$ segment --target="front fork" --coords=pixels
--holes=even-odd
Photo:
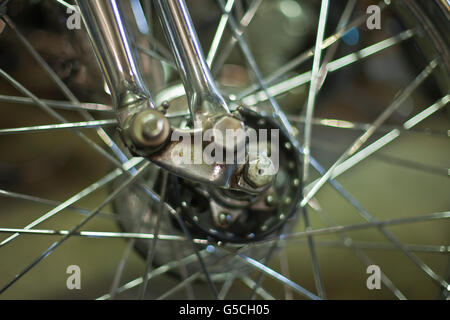
[[[129,35],[123,14],[123,2],[116,0],[77,0],[91,43],[112,95],[114,107],[119,113],[131,105],[147,100],[148,107],[154,108],[151,96],[146,87],[138,65],[137,53]],[[206,62],[194,27],[184,0],[156,0],[154,3],[165,34],[172,49],[176,62],[186,93],[192,119],[198,128],[202,121],[206,121],[212,117],[229,114],[228,106],[216,86]]]
[[[174,162],[169,153],[175,148],[174,143],[168,141],[171,134],[179,129],[170,128],[170,123],[162,113],[156,110],[139,69],[137,54],[129,35],[119,0],[77,0],[92,46],[112,95],[113,102],[125,142],[133,153],[145,156],[154,162],[180,176],[221,187],[255,191],[253,187],[249,187],[246,183],[232,186],[232,181],[242,181],[236,175],[247,171],[235,165],[212,164],[190,165],[183,166]],[[154,3],[166,37],[171,47],[185,90],[194,129],[190,133],[192,137],[199,131],[210,129],[220,131],[220,136],[225,137],[227,129],[244,131],[244,125],[241,120],[231,115],[226,102],[216,86],[206,62],[194,27],[184,0],[155,0]],[[215,142],[221,147],[234,149],[242,145],[245,140],[243,135],[241,141],[237,138],[232,145],[217,138]]]

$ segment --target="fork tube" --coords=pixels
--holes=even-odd
[[[197,121],[206,119],[216,115],[230,113],[225,100],[221,95],[215,84],[209,68],[206,63],[197,35],[184,0],[155,0],[156,9],[161,21],[165,35],[172,48],[175,58],[187,96],[192,119],[193,119],[197,125]]]
[[[125,110],[125,108],[138,102],[148,100],[150,106],[154,107],[151,101],[151,97],[139,71],[137,56],[129,37],[127,31],[124,18],[123,19],[120,1],[116,0],[77,0],[90,40],[92,46],[112,95],[114,105],[117,111]]]

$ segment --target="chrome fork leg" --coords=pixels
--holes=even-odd
[[[138,62],[137,55],[129,36],[127,30],[121,7],[124,3],[118,0],[77,0],[92,46],[112,95],[114,106],[118,112],[119,119],[126,116],[128,107],[134,105],[154,107],[148,90],[140,73]],[[119,115],[124,112],[123,116]]]
[[[216,115],[221,115],[229,113],[228,107],[224,99],[217,88],[205,59],[193,24],[184,0],[156,0],[155,4],[157,12],[161,20],[164,32],[172,48],[186,93],[192,119],[198,128],[199,122]]]

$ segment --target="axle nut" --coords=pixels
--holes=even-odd
[[[137,114],[132,122],[131,127],[131,138],[138,146],[145,147],[157,147],[164,143],[168,139],[170,132],[170,124],[167,118],[161,113],[153,109],[149,109],[141,112]]]
[[[256,188],[260,188],[270,184],[273,180],[276,173],[275,167],[271,159],[264,155],[259,155],[257,159],[247,163],[246,167],[245,176],[246,181],[252,186]]]
[[[245,148],[245,129],[244,125],[242,121],[238,119],[228,115],[227,115],[217,120],[217,122],[213,125],[214,135],[214,140],[217,145],[227,150],[233,151],[237,148]]]

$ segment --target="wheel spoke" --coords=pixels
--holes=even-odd
[[[304,129],[303,146],[304,153],[303,154],[303,181],[307,181],[309,174],[309,167],[310,149],[312,129],[312,120],[314,112],[317,92],[319,71],[322,51],[322,45],[324,36],[328,13],[329,0],[322,0],[321,5],[318,28],[316,38],[316,43],[314,53],[314,58],[311,76],[311,82],[307,101],[305,123]]]
[[[238,40],[233,35],[224,46],[220,53],[216,58],[212,60],[211,65],[213,74],[217,74],[221,69],[230,55],[236,44]],[[262,0],[253,0],[245,14],[240,20],[239,29],[236,31],[242,36],[247,29],[248,26],[253,19],[258,9],[262,2]]]
[[[106,120],[99,120],[79,122],[70,123],[56,124],[37,126],[24,127],[16,128],[0,129],[0,135],[6,135],[26,133],[32,133],[54,131],[61,130],[74,129],[78,129],[93,128],[114,126],[117,125],[117,120],[113,119]]]
[[[121,279],[127,262],[131,253],[134,248],[135,243],[135,239],[129,239],[128,243],[116,270],[111,287],[110,292],[110,300],[114,300],[117,294],[117,290],[120,284]]]
[[[232,11],[235,1],[236,0],[228,0],[225,6],[225,11],[222,15],[217,28],[211,44],[210,47],[206,60],[206,62],[209,68],[211,68],[212,64],[213,61],[217,53],[217,51],[222,40],[224,33],[228,20],[229,15],[231,14],[231,9]]]
[[[375,54],[383,51],[411,38],[415,35],[413,30],[407,30],[395,36],[391,37],[367,47],[326,64],[327,73],[335,72],[343,68],[367,58]],[[273,96],[278,96],[311,81],[312,77],[312,71],[308,71],[273,85],[268,88],[269,94]],[[238,95],[238,99],[241,99],[243,103],[251,105],[268,100],[266,93],[262,91],[257,92],[246,90]]]
[[[179,261],[171,261],[151,271],[148,276],[149,280],[165,274],[179,266]],[[118,294],[136,287],[143,283],[143,277],[140,277],[133,280],[118,288],[116,294]],[[183,263],[187,265],[197,261],[197,257],[196,254],[192,254],[182,259]],[[107,300],[111,298],[111,294],[106,294],[96,299],[99,300]],[[207,250],[202,250],[199,254],[203,255],[207,255]]]
[[[165,299],[166,298],[177,291],[188,285],[193,281],[199,278],[202,274],[202,272],[206,278],[207,276],[207,281],[212,281],[210,277],[210,275],[206,270],[206,273],[204,270],[196,272],[195,273],[185,279],[179,284],[168,291],[161,296],[161,297],[157,298],[157,300]],[[235,254],[235,252],[228,252],[228,253],[218,259],[215,263],[215,265]],[[219,296],[216,290],[215,298],[218,299]],[[214,289],[215,291],[215,287],[213,284]],[[197,255],[200,256],[200,254]],[[198,252],[197,250],[196,253]]]
[[[81,103],[75,96],[67,86],[42,57],[25,37],[18,29],[15,24],[6,16],[2,18],[7,22],[8,26],[12,29],[20,41],[45,72],[67,98],[73,103],[81,107]],[[107,134],[102,128],[98,128],[97,133],[100,138],[112,151],[118,158],[122,164],[129,160],[124,153],[120,149],[116,144]],[[82,117],[89,121],[96,120],[86,111],[83,110],[79,112]],[[59,120],[63,122],[67,122],[59,115]],[[57,114],[54,110],[52,114]],[[86,140],[85,138],[82,139]]]
[[[115,114],[111,107],[102,104],[94,103],[81,103],[80,105],[65,101],[57,101],[55,100],[39,99],[43,102],[50,107],[59,109],[68,110],[80,111],[81,110],[90,111],[94,111],[107,112],[113,114]],[[6,102],[20,104],[33,105],[37,105],[33,99],[25,97],[10,96],[4,95],[0,95],[0,102]]]
[[[225,284],[223,284],[218,296],[218,300],[225,300],[226,297],[229,291],[233,285],[237,277],[237,275],[232,271],[231,271],[224,283]]]
[[[235,20],[232,16],[229,15],[228,24],[242,51],[259,84],[266,94],[268,95],[270,103],[274,111],[273,116],[278,118],[285,129],[292,135],[294,131],[292,127],[276,101],[273,97],[269,95],[267,87],[263,79],[262,75],[252,54],[251,51],[246,42],[243,38],[239,33],[239,29]],[[220,7],[225,14],[225,6],[223,0],[218,0]]]
[[[337,166],[333,171],[331,176],[332,180],[336,178],[376,152],[399,137],[402,131],[395,129],[388,133],[346,160]],[[411,130],[415,126],[447,105],[450,100],[450,95],[447,95],[440,99],[434,104],[407,121],[403,125],[404,130]]]
[[[315,283],[318,294],[324,300],[326,297],[325,291],[321,274],[319,264],[315,247],[315,243],[312,235],[307,237],[308,246],[310,253],[312,261],[312,265]],[[304,223],[305,221],[305,230],[311,230],[310,220],[309,219],[309,215],[306,207],[302,208]]]
[[[279,254],[280,266],[282,274],[286,276],[288,278],[290,278],[289,265],[288,260],[288,256],[286,252],[286,249],[282,250],[281,250]],[[288,286],[287,285],[283,285],[285,300],[293,300],[294,298],[292,289]],[[317,243],[317,241],[314,242]]]
[[[450,218],[450,211],[445,212],[441,212],[429,214],[418,216],[413,216],[409,217],[386,220],[382,221],[378,221],[356,224],[342,225],[318,229],[308,230],[310,231],[297,232],[282,236],[282,237],[274,239],[267,239],[255,244],[256,246],[281,240],[283,242],[290,240],[305,238],[309,235],[315,235],[313,236],[323,235],[368,229],[381,227],[398,225],[415,223],[431,221],[438,220],[444,220]]]
[[[265,84],[271,84],[278,79],[282,77],[288,72],[294,69],[302,64],[314,56],[315,47],[313,47],[306,51],[301,54],[292,60],[264,79]],[[332,45],[338,41],[351,29],[359,26],[363,24],[367,21],[367,15],[363,15],[358,18],[354,20],[350,23],[331,36],[325,39],[322,44],[322,50],[327,48]],[[242,94],[239,96],[242,97],[248,95],[262,88],[257,83],[249,88]],[[388,5],[385,1],[380,1],[378,5],[380,8],[380,10],[384,10]]]
[[[180,283],[157,298],[155,299],[158,300],[163,300],[167,298],[178,291],[182,289],[186,286],[190,284],[196,280],[200,278],[201,274],[200,272],[196,272],[184,280],[180,282]]]
[[[62,202],[51,200],[39,197],[32,196],[20,193],[8,191],[0,189],[0,196],[16,199],[23,200],[46,205],[53,207],[61,206]],[[119,215],[114,213],[106,213],[102,212],[97,215],[99,217],[116,220],[117,221],[131,221],[129,218],[119,217]],[[85,215],[91,211],[89,209],[78,207],[73,205],[69,205],[66,209]]]
[[[65,7],[74,11],[74,12],[78,11],[76,6],[74,6],[63,0],[54,0],[58,3]]]
[[[127,239],[133,239],[152,240],[156,238],[155,234],[151,233],[135,233],[119,232],[97,231],[90,231],[86,230],[84,231],[74,232],[72,236],[84,237],[93,238],[107,238],[114,239],[118,238]],[[9,233],[33,235],[44,235],[65,236],[71,232],[68,230],[34,229],[18,228],[0,228],[0,233]],[[158,236],[158,240],[167,241],[171,241],[184,242],[188,240],[184,237],[175,235],[166,235],[160,234]],[[199,239],[194,239],[193,242],[204,244],[205,240]]]
[[[330,178],[332,176],[333,170],[347,159],[356,153],[367,140],[376,132],[377,128],[387,120],[402,104],[415,90],[419,85],[423,83],[438,65],[434,59],[416,78],[401,91],[398,94],[392,103],[381,114],[361,136],[348,148],[330,168],[314,185],[301,202],[300,204],[303,208],[307,204]]]
[[[316,300],[320,300],[320,298],[307,290],[274,270],[259,262],[247,256],[238,253],[237,255],[240,259],[248,264],[254,268],[262,271],[274,279],[282,283],[287,285],[303,296],[309,299]]]
[[[261,272],[260,273],[252,289],[252,294],[250,298],[253,301],[256,297],[257,292],[258,294],[258,290],[261,286],[265,275],[265,273]],[[278,243],[274,242],[269,249],[262,263],[266,265],[267,265],[276,251],[278,247]]]
[[[336,41],[327,51],[326,55],[323,60],[323,62],[320,68],[318,78],[317,91],[319,91],[322,87],[324,83],[328,73],[327,67],[334,57],[336,53],[340,43],[340,41]],[[347,24],[353,12],[356,5],[357,0],[348,0],[345,8],[339,20],[337,29],[335,33],[339,32],[340,29],[344,28]],[[338,39],[341,40],[342,38]]]
[[[130,177],[119,187],[110,194],[103,202],[78,224],[66,235],[62,238],[53,244],[34,260],[24,269],[19,273],[3,287],[0,290],[0,294],[2,294],[16,282],[48,256],[62,244],[72,236],[72,233],[76,232],[88,222],[106,206],[111,202],[124,191],[126,187],[133,183],[148,167],[149,163],[147,162],[137,171],[136,175]]]
[[[341,196],[349,202],[368,223],[375,223],[374,226],[377,226],[380,232],[401,251],[417,266],[431,278],[437,283],[441,286],[446,287],[447,285],[446,281],[443,279],[424,263],[414,254],[407,249],[404,245],[393,236],[390,232],[386,231],[383,224],[377,225],[378,221],[376,221],[372,215],[352,196],[335,180],[331,179],[330,182],[332,186],[336,189]],[[314,164],[311,162],[316,169],[321,175],[325,174],[325,170],[314,160]],[[446,212],[440,213],[445,218]],[[439,216],[439,213],[434,215]]]
[[[258,282],[253,281],[250,277],[246,276],[240,276],[239,279],[252,290],[252,296],[257,294],[265,300],[276,300],[273,296],[264,289],[262,288]]]
[[[63,123],[68,123],[67,120],[52,109],[46,104],[22,85],[18,82],[2,69],[0,67],[0,76],[2,77],[10,83],[17,89],[30,98],[41,108],[57,120]],[[116,166],[121,166],[121,163],[119,162],[112,156],[90,139],[81,132],[74,130],[73,132],[78,136],[97,152],[114,164]]]
[[[322,0],[316,37],[316,42],[315,46],[313,64],[311,76],[311,81],[306,108],[306,113],[304,130],[303,159],[303,183],[307,181],[309,174],[310,151],[312,128],[312,120],[314,112],[319,83],[319,75],[323,41],[328,14],[329,0]],[[315,283],[318,294],[323,300],[325,297],[325,292],[321,275],[313,238],[312,236],[308,236],[308,247],[310,252]],[[311,227],[308,213],[306,207],[302,208],[303,217],[305,224],[305,230],[310,230]]]
[[[181,247],[180,242],[176,241],[172,242],[171,242],[173,250],[175,254],[176,258],[179,263],[179,268],[178,268],[181,276],[184,281],[188,278],[188,270],[182,258],[182,251]],[[186,293],[189,300],[195,300],[195,297],[193,288],[190,282],[186,286]],[[164,215],[169,231],[170,234],[175,234],[174,226],[172,224],[172,220],[171,222],[168,215]],[[195,243],[195,238],[194,241]]]
[[[360,249],[353,247],[350,245],[354,241],[350,237],[345,234],[336,234],[336,236],[342,240],[344,244],[348,244],[348,247],[355,256],[363,263],[368,267],[375,264],[371,260],[365,253],[365,252]],[[393,293],[398,299],[402,300],[406,300],[405,296],[382,271],[381,274],[381,280]],[[336,224],[332,217],[327,214],[316,201],[314,208],[320,215],[323,221],[330,227],[335,226]]]
[[[366,123],[344,120],[340,119],[322,118],[316,118],[318,117],[312,119],[312,124],[318,126],[342,129],[362,131],[366,131],[370,127],[371,123]],[[389,132],[396,129],[402,133],[408,133],[428,135],[433,136],[450,137],[449,130],[436,130],[428,128],[422,129],[407,129],[403,126],[389,125],[380,125],[377,131],[383,132]],[[305,121],[304,117],[289,115],[288,116],[289,121],[296,123],[304,123]]]
[[[317,246],[323,247],[334,248],[347,248],[349,247],[359,249],[377,251],[398,251],[397,247],[391,243],[374,242],[364,241],[358,241],[352,240],[348,241],[316,240],[315,242]],[[445,255],[450,254],[450,246],[446,245],[430,245],[408,244],[403,244],[409,251],[421,253],[428,253],[443,254]],[[297,240],[295,244],[300,244],[307,245],[307,240]]]
[[[192,245],[193,250],[196,255],[202,271],[205,277],[211,292],[213,296],[216,301],[218,298],[218,292],[213,282],[212,281],[211,276],[207,269],[206,265],[202,257],[197,249],[196,245],[192,236],[185,224],[178,214],[175,214],[175,217],[178,223],[181,228],[187,239]]]
[[[120,169],[116,169],[102,178],[97,181],[84,189],[64,202],[24,227],[25,230],[28,230],[49,219],[83,198],[91,194],[95,191],[109,183],[120,176],[125,172]],[[141,158],[134,158],[124,165],[124,170],[126,171],[130,169],[130,165],[134,166],[138,164],[144,160]],[[5,245],[19,236],[19,234],[15,233],[0,243],[0,247]]]
[[[176,69],[177,68],[175,64],[172,60],[173,59],[168,59],[160,55],[156,52],[153,50],[148,49],[138,45],[135,45],[135,47],[143,53],[148,56],[156,59],[166,64],[174,69]]]
[[[383,153],[375,153],[371,155],[372,159],[385,162],[391,165],[400,166],[400,167],[417,171],[440,176],[449,178],[449,168],[440,167],[422,163],[414,160],[404,159],[399,157],[393,156]],[[316,147],[318,152],[325,152],[337,154],[340,154],[340,150],[335,143],[330,143],[330,141],[325,139],[319,139],[315,138],[317,139],[312,139],[321,147]],[[315,184],[313,182],[306,189]]]
[[[157,242],[161,224],[163,212],[165,211],[164,205],[166,198],[167,190],[168,172],[163,170],[162,175],[162,182],[160,198],[162,200],[158,207],[158,210],[156,218],[156,223],[155,227],[154,236],[148,250],[146,263],[144,275],[143,274],[144,281],[141,289],[140,298],[141,300],[144,299],[147,290],[148,284],[149,278],[148,280],[148,275],[152,267],[155,255]]]

